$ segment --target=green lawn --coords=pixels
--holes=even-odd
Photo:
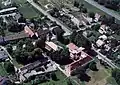
[[[16,3],[19,7],[20,12],[25,16],[23,17],[30,18],[35,17],[39,15],[41,13],[37,11],[29,4],[25,2],[27,1],[25,0],[11,0],[11,1]],[[0,6],[2,4],[2,0],[0,0]]]
[[[107,83],[111,85],[118,85],[113,77],[108,77],[107,79]]]
[[[0,76],[7,76],[7,73],[5,69],[4,68],[2,63],[0,63]]]
[[[39,15],[39,12],[34,9],[30,4],[26,3],[26,0],[12,0],[12,1],[17,3],[19,5],[19,9],[22,14],[27,18],[30,18],[35,17]]]

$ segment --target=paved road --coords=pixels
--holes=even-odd
[[[112,16],[116,18],[116,20],[119,20],[120,22],[120,14],[119,14],[115,11],[107,8],[99,4],[93,0],[85,0],[86,2],[92,5],[106,13],[111,16]]]
[[[55,21],[56,21],[56,23],[62,27],[66,33],[64,34],[66,35],[70,35],[72,32],[69,30],[67,29],[70,29],[62,24],[48,13],[39,6],[37,5],[39,4],[34,3],[33,0],[27,0],[30,4],[42,13],[47,16],[50,20]]]

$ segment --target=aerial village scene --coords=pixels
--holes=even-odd
[[[120,0],[0,0],[0,85],[120,85]]]

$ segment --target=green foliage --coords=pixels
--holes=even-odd
[[[70,56],[69,49],[68,48],[64,48],[61,53],[62,56],[65,57],[69,57]]]
[[[112,73],[112,77],[114,77],[118,85],[120,85],[120,70],[118,69],[113,69]]]
[[[70,79],[67,80],[67,85],[73,85]]]
[[[95,13],[94,12],[90,12],[88,13],[89,17],[90,17],[94,19],[95,17]]]
[[[96,64],[96,62],[91,62],[89,65],[89,69],[91,69],[93,71],[98,71]]]
[[[71,42],[75,43],[78,47],[85,47],[87,49],[91,49],[91,43],[83,36],[83,32],[79,31],[80,32],[73,32],[70,37]]]
[[[7,51],[11,54],[13,53],[13,49],[11,44],[8,44],[6,47]]]
[[[15,73],[14,65],[9,62],[5,62],[4,65],[5,68],[8,73],[13,74]]]
[[[98,25],[94,25],[92,26],[92,30],[98,31],[100,28],[100,24],[96,24]]]

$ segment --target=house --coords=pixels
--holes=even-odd
[[[85,16],[87,15],[82,14],[82,18],[85,23],[87,24],[91,24],[92,21],[93,23],[93,19],[89,17]]]
[[[98,22],[101,16],[101,14],[100,16],[97,12],[95,15],[95,20],[93,21]]]
[[[77,67],[82,66],[92,61],[94,59],[92,57],[83,51],[85,49],[81,47],[80,48],[75,45],[76,44],[71,43],[66,47],[68,47],[70,52],[70,56],[73,61],[73,62],[65,66],[65,69],[67,76],[70,76],[72,71],[76,69]]]
[[[96,45],[99,47],[103,46],[105,43],[104,41],[99,39],[99,40],[96,41]]]
[[[100,38],[96,41],[96,45],[99,47],[103,46],[104,44],[105,46],[105,41],[109,38],[105,35],[102,35],[98,37]]]
[[[38,60],[34,62],[27,65],[25,65],[25,66],[20,68],[18,73],[19,75],[20,82],[23,82],[27,80],[32,76],[43,75],[46,73],[48,73],[53,72],[57,70],[55,65],[52,61],[47,58],[47,59]]]
[[[82,26],[81,20],[80,20],[72,15],[70,14],[67,15],[70,17],[71,17],[71,21],[76,25],[77,25],[78,28],[81,24]]]
[[[45,42],[46,44],[45,48],[49,51],[57,51],[63,48],[59,46],[52,42],[45,41],[47,42]]]
[[[109,27],[105,25],[101,25],[100,29],[99,30],[98,29],[99,33],[104,34],[106,34],[108,29],[109,29]]]

